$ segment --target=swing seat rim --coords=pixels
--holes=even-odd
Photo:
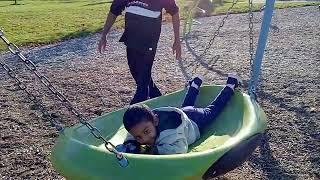
[[[201,159],[212,158],[212,154],[221,154],[218,159],[217,159],[209,164],[213,164],[215,162],[224,154],[243,141],[257,134],[265,132],[266,126],[266,115],[257,103],[257,102],[251,99],[247,94],[238,91],[234,93],[242,95],[247,108],[245,110],[244,114],[249,114],[248,124],[238,132],[236,136],[230,138],[223,144],[215,148],[202,151],[198,152],[190,152],[183,154],[159,155],[131,154],[127,153],[122,153],[129,161],[129,167],[131,162],[142,161],[148,162],[155,161],[155,160],[160,162],[169,161],[184,161],[187,159]],[[74,179],[72,174],[68,173],[66,169],[60,167],[66,167],[62,163],[69,160],[67,159],[69,158],[58,152],[66,152],[64,148],[68,148],[68,144],[77,144],[78,147],[86,149],[90,151],[95,151],[95,152],[105,156],[109,156],[109,159],[113,159],[116,161],[113,154],[106,149],[101,146],[96,146],[87,144],[83,142],[76,137],[74,137],[74,132],[81,129],[85,128],[81,123],[71,127],[66,128],[63,133],[60,133],[59,137],[55,145],[52,153],[51,160],[55,168],[65,176]],[[200,88],[202,89],[215,87],[222,88],[225,86],[215,85],[205,85]],[[102,116],[108,116],[119,111],[123,111],[127,108],[122,108],[115,111],[107,113]],[[153,101],[157,101],[158,98],[153,99],[142,102],[147,104]],[[165,95],[163,96],[170,96],[178,91]],[[93,122],[98,118],[95,118],[90,121]],[[202,169],[202,175],[206,169]],[[255,127],[253,131],[249,129]],[[118,165],[117,162],[112,162]],[[89,156],[88,160],[91,158]]]

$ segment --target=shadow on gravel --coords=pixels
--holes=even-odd
[[[192,62],[188,64],[184,64],[185,60],[184,62],[180,61],[179,62],[179,66],[181,69],[183,74],[186,79],[190,79],[191,78],[192,74],[192,71],[194,71],[200,67],[205,68],[207,72],[205,73],[211,72],[215,73],[221,76],[226,77],[227,75],[228,74],[218,69],[214,69],[213,65],[217,63],[220,57],[219,55],[217,56],[215,56],[210,59],[206,61],[204,58],[197,54],[195,50],[191,47],[190,42],[187,40],[191,39],[188,37],[184,39],[187,49],[191,54],[194,57]],[[191,76],[188,73],[188,68],[190,72],[191,70]]]
[[[292,106],[285,102],[285,98],[279,97],[274,96],[273,94],[264,92],[265,91],[259,91],[259,97],[264,101],[268,101],[273,104],[277,107],[282,108],[290,112],[294,113],[297,117],[294,122],[296,126],[302,133],[303,137],[301,140],[301,146],[309,151],[308,156],[308,161],[310,161],[312,165],[312,170],[308,173],[313,173],[316,177],[320,177],[320,165],[319,167],[320,161],[320,134],[318,125],[316,123],[317,116],[316,111],[310,110],[309,106],[303,103],[298,106]],[[299,93],[297,90],[295,93]],[[286,126],[290,126],[288,123]]]
[[[297,177],[298,176],[289,174],[281,165],[278,160],[273,157],[272,151],[269,144],[270,135],[267,132],[263,137],[261,144],[259,147],[260,156],[253,155],[247,160],[250,162],[255,166],[253,168],[262,170],[265,175],[267,179],[293,179],[297,179]]]

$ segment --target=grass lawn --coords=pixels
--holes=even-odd
[[[19,5],[11,5],[15,2],[11,0],[0,0],[0,27],[4,29],[7,38],[19,46],[45,44],[76,37],[84,36],[85,35],[96,32],[101,31],[107,13],[111,4],[106,0],[42,0],[18,0]],[[275,5],[279,8],[294,7],[310,5],[319,5],[320,2],[316,3],[278,3]],[[234,12],[247,12],[247,0],[239,0],[237,5],[234,7]],[[232,1],[230,0],[226,0],[222,6],[216,8],[213,14],[217,14],[224,13]],[[185,6],[184,0],[177,0],[180,7],[181,6]],[[123,26],[123,21],[120,20],[116,25],[117,28]],[[254,7],[257,10],[263,5],[261,4],[255,4]],[[0,51],[5,49],[5,47],[1,41],[0,46]],[[186,14],[183,11],[182,14]]]
[[[50,1],[30,0],[18,1],[21,5],[12,5],[13,1],[0,1],[0,26],[3,28],[8,39],[19,45],[23,45],[48,43],[69,38],[81,36],[101,30],[107,12],[110,6],[110,4],[105,1],[99,0],[94,1],[88,0],[54,0]]]

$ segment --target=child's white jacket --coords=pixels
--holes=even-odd
[[[174,107],[161,107],[153,110],[162,111],[174,111],[180,114],[181,116],[181,124],[175,129],[168,129],[161,131],[159,135],[156,140],[155,145],[157,148],[159,154],[169,154],[186,153],[188,150],[188,145],[189,145],[195,142],[196,140],[200,138],[200,133],[197,124],[190,119],[188,117],[182,110]]]

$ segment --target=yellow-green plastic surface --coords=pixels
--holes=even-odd
[[[208,168],[227,152],[242,141],[256,134],[264,132],[266,128],[266,115],[254,100],[253,102],[248,95],[237,91],[227,106],[218,118],[214,121],[201,138],[189,147],[189,152],[185,154],[163,155],[154,155],[124,154],[129,161],[129,166],[125,168],[120,167],[114,154],[107,151],[101,141],[96,139],[90,132],[88,128],[80,124],[65,129],[64,133],[60,134],[56,142],[52,152],[51,159],[54,167],[58,172],[69,180],[125,180],[129,179],[140,180],[199,180]],[[105,138],[116,145],[122,143],[125,137],[126,132],[122,125],[122,117],[125,109],[120,109],[91,120],[91,124],[99,129]],[[185,94],[185,90],[181,90],[164,96],[143,102],[152,108],[167,106],[179,107],[183,100]],[[209,104],[220,91],[223,86],[202,86],[196,104],[199,107],[204,107]]]

